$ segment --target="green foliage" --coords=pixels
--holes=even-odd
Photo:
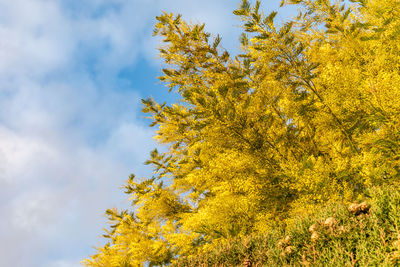
[[[400,232],[398,227],[400,218],[400,190],[389,187],[369,189],[370,197],[367,201],[371,203],[366,212],[358,215],[351,212],[345,205],[337,203],[329,205],[315,215],[309,215],[295,218],[292,225],[286,228],[280,227],[266,234],[226,240],[207,253],[180,258],[171,266],[251,266],[291,266],[397,266],[400,262]],[[313,238],[313,232],[317,233],[318,238]]]
[[[274,22],[276,11],[266,16],[260,10],[260,0],[253,5],[248,1],[243,1],[234,13],[243,21],[243,34],[240,39],[242,53],[235,57],[219,46],[221,39],[218,35],[214,38],[205,31],[205,25],[189,25],[179,17],[165,12],[157,18],[154,33],[163,39],[160,55],[168,65],[160,78],[170,90],[174,90],[181,96],[179,102],[169,105],[150,99],[143,100],[143,110],[153,121],[151,126],[157,126],[155,140],[169,148],[165,152],[152,151],[147,164],[153,167],[154,175],[149,178],[136,178],[132,175],[124,187],[132,203],[132,211],[108,211],[112,230],[107,232],[109,243],[84,263],[90,266],[118,266],[123,263],[134,266],[148,262],[152,265],[168,264],[177,257],[208,253],[228,239],[267,234],[267,240],[275,238],[281,233],[273,234],[276,227],[293,226],[294,218],[301,214],[312,213],[328,203],[344,202],[363,197],[371,187],[383,185],[397,186],[400,175],[400,39],[400,2],[396,0],[360,0],[349,6],[343,5],[343,1],[313,0],[285,1],[283,4],[298,4],[300,9],[297,18],[277,27]],[[373,253],[381,248],[362,234],[368,230],[353,231],[351,235],[320,233],[322,242],[312,243],[299,239],[305,237],[306,227],[299,224],[297,230],[292,230],[293,240],[307,256],[305,262],[325,262],[324,257],[337,258],[338,265],[343,264],[344,256],[355,257],[353,250]],[[285,264],[295,263],[302,254],[294,253],[283,259],[275,248],[267,247],[268,261],[275,258]],[[361,222],[344,216],[341,223],[354,228]],[[325,249],[326,241],[341,244],[341,249]],[[366,229],[385,224],[367,220]],[[384,263],[380,257],[371,255],[371,263]],[[242,256],[243,248],[239,246],[234,251]],[[321,254],[308,258],[314,250]],[[383,219],[389,211],[382,208]],[[397,222],[395,216],[390,222]]]

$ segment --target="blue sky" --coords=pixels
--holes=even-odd
[[[152,171],[142,164],[156,145],[152,139],[153,131],[140,113],[140,99],[151,96],[160,101],[175,99],[157,80],[162,63],[157,57],[158,40],[151,35],[155,18],[163,10],[183,14],[184,19],[194,22],[205,22],[208,32],[222,34],[224,47],[230,50],[237,50],[240,23],[232,14],[239,1],[225,0],[22,0],[0,0],[0,214],[0,266],[36,266],[53,267],[79,266],[79,261],[95,251],[91,246],[102,245],[102,228],[106,226],[104,212],[107,208],[127,206],[128,202],[120,187],[132,172],[140,176],[149,175]],[[266,13],[278,8],[280,0],[265,0],[263,5]],[[283,17],[289,14],[285,9]]]

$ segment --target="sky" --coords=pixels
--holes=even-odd
[[[93,247],[103,244],[103,228],[107,226],[104,210],[114,207],[126,207],[129,203],[121,188],[131,172],[139,176],[151,175],[151,169],[143,164],[157,144],[153,142],[154,130],[141,112],[140,99],[152,96],[159,101],[172,101],[177,98],[168,94],[168,90],[156,78],[160,73],[162,62],[157,56],[158,39],[151,36],[156,17],[163,11],[181,13],[186,21],[206,23],[207,32],[222,35],[222,46],[231,51],[237,51],[240,21],[231,13],[239,3],[233,0],[0,0],[0,242],[0,266],[31,267],[66,267],[79,266],[80,261],[96,251]],[[278,9],[280,0],[264,0],[263,7],[265,14]],[[285,8],[278,19],[284,19],[291,11]]]

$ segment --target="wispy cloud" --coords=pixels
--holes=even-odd
[[[236,5],[235,1],[227,0],[214,1],[156,0],[141,1],[107,0],[13,0],[0,0],[0,212],[3,216],[0,220],[0,266],[75,266],[84,257],[93,252],[91,246],[102,242],[99,236],[105,224],[102,215],[105,209],[114,206],[126,205],[120,187],[131,172],[146,175],[150,171],[142,164],[155,144],[151,141],[153,133],[139,115],[141,97],[159,93],[157,84],[152,90],[140,86],[142,77],[133,72],[121,79],[121,72],[131,67],[142,68],[141,73],[154,72],[161,62],[156,59],[157,40],[151,36],[155,16],[163,10],[183,14],[184,18],[196,22],[206,22],[208,31],[222,34],[225,48],[235,48],[239,22],[233,19],[231,12]]]

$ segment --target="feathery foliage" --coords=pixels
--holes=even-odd
[[[175,90],[181,96],[179,102],[170,105],[158,103],[151,98],[143,100],[143,110],[153,121],[152,126],[157,126],[156,141],[169,147],[165,154],[154,150],[146,163],[154,168],[154,177],[139,179],[131,176],[124,187],[132,202],[132,211],[107,210],[111,226],[105,236],[110,242],[83,263],[89,266],[136,266],[147,262],[151,265],[163,265],[176,261],[177,257],[205,253],[227,239],[269,233],[277,225],[289,227],[297,215],[311,212],[330,202],[346,202],[362,197],[367,189],[384,184],[397,185],[400,172],[400,100],[400,2],[396,0],[354,0],[348,7],[342,1],[316,0],[283,1],[282,4],[299,4],[298,17],[278,27],[274,22],[276,11],[266,16],[261,12],[259,0],[253,5],[244,0],[234,13],[243,21],[243,34],[240,39],[241,54],[234,57],[220,46],[221,37],[213,37],[205,31],[205,25],[190,25],[177,16],[165,13],[157,18],[154,34],[163,38],[164,44],[160,49],[160,55],[168,65],[160,78],[170,90]]]
[[[313,216],[304,216],[295,218],[293,225],[285,229],[279,228],[273,230],[266,234],[258,234],[244,238],[233,238],[218,245],[212,250],[200,255],[193,255],[180,258],[171,266],[311,266],[400,266],[400,233],[399,229],[400,215],[400,196],[399,189],[395,190],[390,187],[368,189],[370,196],[368,200],[369,204],[363,203],[357,204],[353,203],[348,208],[342,204],[335,203],[328,206]],[[362,207],[359,213],[355,212],[354,206]]]

